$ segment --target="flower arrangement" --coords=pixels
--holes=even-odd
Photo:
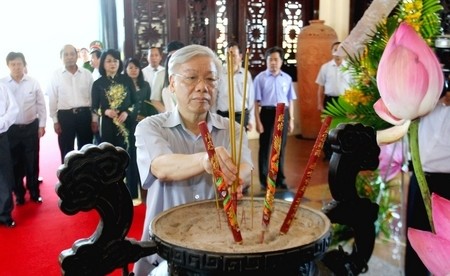
[[[106,93],[107,98],[111,109],[116,110],[118,109],[123,102],[127,95],[127,91],[124,85],[120,84],[112,84],[109,89]],[[118,117],[113,118],[113,122],[116,126],[118,130],[120,135],[124,138],[124,141],[127,148],[129,144],[129,132],[124,123],[119,121]]]
[[[365,44],[361,54],[349,55],[347,68],[352,74],[354,81],[348,90],[336,101],[326,107],[323,113],[324,117],[328,115],[333,117],[332,128],[340,123],[359,122],[365,125],[373,126],[376,130],[385,129],[392,125],[387,122],[377,115],[373,106],[380,98],[379,86],[377,82],[377,75],[379,63],[384,52],[389,39],[403,22],[412,27],[423,39],[429,46],[433,45],[436,36],[440,34],[440,21],[439,12],[443,9],[439,0],[400,0],[393,15],[383,19],[375,25],[375,28]]]
[[[443,86],[443,76],[440,65],[435,55],[430,48],[440,33],[440,17],[439,13],[443,8],[439,0],[375,0],[371,6],[375,6],[380,10],[388,4],[396,7],[389,17],[381,16],[385,11],[390,14],[391,10],[384,10],[378,13],[381,19],[377,22],[371,22],[372,26],[359,27],[359,33],[371,28],[372,32],[362,44],[360,52],[351,47],[359,43],[351,41],[342,43],[343,49],[348,55],[348,65],[346,69],[351,72],[354,82],[346,92],[336,100],[326,106],[322,116],[333,116],[332,128],[341,123],[357,122],[372,126],[378,131],[380,138],[379,143],[388,143],[397,140],[403,136],[410,130],[411,155],[415,164],[414,168],[421,169],[420,162],[414,156],[418,156],[417,139],[418,118],[432,110],[437,101]],[[387,187],[376,175],[369,178],[362,176],[357,188],[361,196],[367,197],[380,205],[379,219],[376,223],[379,230],[389,237],[388,224],[394,208],[393,203],[388,200],[380,200],[380,193],[384,193],[388,196]],[[425,190],[422,194],[426,194],[426,183],[419,186]],[[353,39],[359,35],[353,35],[353,30],[349,37]],[[426,206],[431,204],[425,200]]]

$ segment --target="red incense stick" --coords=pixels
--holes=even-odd
[[[223,200],[223,207],[227,217],[228,223],[232,232],[233,236],[236,243],[242,243],[242,238],[236,214],[233,207],[232,197],[228,191],[227,183],[225,183],[222,172],[216,155],[215,148],[213,143],[212,138],[208,130],[206,123],[203,121],[198,124],[200,129],[201,133],[205,146],[213,171],[213,175],[215,180],[215,184],[218,191]]]
[[[281,149],[283,126],[284,128],[284,115],[285,103],[278,103],[276,108],[276,112],[274,126],[272,142],[271,149],[271,155],[269,161],[269,171],[267,177],[267,188],[265,197],[264,201],[262,223],[263,229],[261,237],[261,242],[265,241],[264,240],[264,234],[270,222],[271,215],[273,211],[274,200],[276,187],[276,180],[278,171],[280,151]]]
[[[327,130],[332,120],[332,116],[327,116],[324,120],[312,150],[304,173],[292,203],[284,221],[280,229],[280,234],[286,234],[289,230],[291,224],[293,220],[300,205],[300,203],[307,187],[311,179],[312,174],[316,166],[318,159],[320,155],[325,141],[327,137]]]

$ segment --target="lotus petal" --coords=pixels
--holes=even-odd
[[[422,261],[428,269],[432,274],[437,276],[450,274],[450,240],[436,235],[430,232],[409,228],[408,231],[408,238],[413,248],[416,252]]]
[[[403,124],[399,125],[396,125],[387,129],[379,130],[377,132],[376,136],[378,145],[380,145],[389,144],[399,140],[405,135],[407,134],[411,122],[410,120],[406,120]]]
[[[380,118],[389,123],[395,125],[402,125],[405,121],[404,119],[400,119],[394,116],[387,107],[384,102],[381,98],[373,105],[374,110]]]
[[[432,204],[432,210],[433,222],[436,234],[437,235],[450,240],[450,201],[434,193],[433,193],[431,198]],[[450,263],[450,259],[449,260]]]

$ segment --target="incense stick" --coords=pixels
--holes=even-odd
[[[276,186],[276,182],[279,164],[279,159],[281,151],[282,138],[282,134],[284,126],[284,119],[285,103],[278,103],[276,109],[276,113],[274,121],[273,134],[271,149],[271,153],[269,161],[269,172],[268,172],[266,185],[267,185],[266,195],[264,201],[262,223],[263,228],[262,231],[260,241],[262,244],[264,241],[264,235],[269,225],[272,212],[273,212]]]
[[[235,126],[235,108],[234,101],[235,103],[234,96],[234,66],[232,56],[232,52],[231,49],[228,53],[227,58],[228,85],[229,113],[228,111],[229,119],[230,134],[231,154],[231,158],[234,164],[236,164],[236,149]],[[237,211],[237,187],[239,180],[239,174],[237,174],[236,181],[233,182],[231,186],[231,191],[232,205],[236,213]]]
[[[317,163],[317,160],[321,153],[322,148],[327,136],[327,130],[331,122],[332,118],[331,116],[327,116],[324,120],[312,150],[302,178],[297,190],[296,194],[284,221],[280,229],[280,234],[286,234],[289,230],[291,224],[300,205],[301,200],[308,185],[310,181],[313,172]]]
[[[236,243],[242,243],[242,238],[239,226],[237,219],[236,213],[232,205],[231,195],[228,192],[228,188],[223,177],[223,174],[220,169],[220,165],[217,157],[211,135],[209,132],[205,121],[198,123],[200,130],[209,159],[210,160],[214,176],[216,180],[216,186],[220,195],[223,200],[223,207],[227,217],[227,220],[233,235],[233,237]]]

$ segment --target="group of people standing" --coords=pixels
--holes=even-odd
[[[56,71],[52,79],[49,91],[49,101],[50,115],[54,122],[55,131],[58,135],[58,139],[61,151],[61,161],[64,162],[64,158],[68,152],[74,150],[74,142],[76,138],[78,149],[87,144],[92,144],[95,136],[95,143],[107,142],[128,150],[131,158],[127,173],[126,182],[133,199],[137,199],[139,195],[138,187],[139,183],[136,161],[134,131],[138,122],[144,118],[157,113],[156,109],[150,103],[151,92],[149,83],[145,81],[139,60],[135,58],[129,58],[123,63],[119,50],[113,49],[91,51],[91,55],[98,57],[98,52],[102,51],[98,63],[98,72],[100,76],[95,81],[91,72],[76,65],[77,51],[73,45],[65,45],[61,53],[61,57],[64,63],[64,68]]]
[[[127,60],[125,69],[121,60],[119,51],[111,49],[103,51],[101,42],[95,41],[91,44],[90,56],[91,54],[90,68],[85,63],[77,64],[80,54],[74,45],[64,45],[60,52],[60,56],[63,66],[53,72],[45,92],[48,96],[49,115],[53,122],[54,131],[57,135],[61,161],[63,164],[66,154],[87,144],[97,144],[101,142],[107,142],[127,149],[134,158],[127,172],[127,183],[134,198],[138,198],[138,174],[135,159],[134,130],[139,120],[158,112],[149,104],[150,94],[150,87],[143,77],[139,60],[131,58]],[[12,228],[17,224],[11,216],[14,205],[14,195],[16,205],[22,205],[26,203],[25,197],[27,190],[31,201],[38,203],[43,202],[39,187],[39,142],[45,131],[47,112],[45,97],[39,82],[27,74],[27,64],[24,54],[19,52],[10,52],[5,59],[11,74],[0,80],[1,101],[0,114],[1,153],[3,157],[0,172],[0,223]]]
[[[47,90],[49,105],[49,114],[58,137],[62,164],[67,153],[86,144],[105,142],[128,149],[131,159],[127,173],[126,182],[133,198],[137,198],[140,179],[144,189],[148,189],[146,220],[143,239],[149,239],[148,227],[151,220],[157,213],[182,203],[214,197],[210,166],[197,123],[206,121],[213,138],[224,176],[230,184],[235,180],[237,169],[230,157],[230,132],[228,101],[228,86],[223,82],[229,72],[233,73],[236,96],[235,115],[236,120],[244,115],[244,131],[256,130],[260,133],[260,176],[261,186],[265,188],[268,169],[268,162],[261,159],[268,158],[271,146],[270,139],[275,117],[274,109],[280,101],[286,105],[284,135],[293,130],[293,102],[296,98],[291,76],[281,71],[284,53],[280,47],[272,47],[266,53],[267,69],[253,79],[242,67],[242,53],[237,43],[230,43],[229,50],[233,58],[233,70],[227,70],[210,48],[198,45],[185,46],[179,42],[171,42],[168,46],[165,66],[160,66],[162,50],[153,46],[149,51],[147,68],[142,68],[139,59],[129,58],[122,62],[119,51],[114,49],[103,50],[99,47],[91,47],[91,69],[77,64],[78,52],[74,45],[65,45],[59,54],[64,66],[54,72]],[[30,91],[35,92],[34,101],[27,101],[34,109],[26,119],[14,114],[29,114],[19,107],[18,90],[12,89],[20,84],[35,84],[25,72],[26,64],[23,55],[19,53],[17,59],[22,62],[21,75],[16,78],[9,76],[11,87],[0,87],[2,100],[0,110],[0,139],[7,139],[9,133],[16,127],[22,132],[23,124],[32,127],[35,147],[34,158],[21,163],[38,165],[39,139],[45,133],[46,113],[44,95],[38,85],[24,94],[31,97]],[[14,187],[13,167],[2,166],[0,178],[2,190],[0,221],[9,226],[15,224],[11,217],[12,205],[11,190],[4,187]],[[253,167],[246,135],[243,136],[240,190],[249,185],[250,173]],[[37,173],[26,182],[32,201],[43,202],[38,190],[33,190],[37,185]],[[283,142],[277,187],[286,188],[283,165],[284,146]],[[135,269],[148,272],[154,262],[143,261],[144,265],[137,264]],[[247,97],[243,97],[243,78],[248,78]],[[4,142],[0,149],[11,154]],[[8,139],[11,146],[20,140]],[[145,73],[152,72],[151,81]],[[99,77],[92,76],[98,70]],[[93,62],[98,59],[98,68]],[[236,134],[240,131],[236,124]],[[5,161],[10,165],[16,162]]]

